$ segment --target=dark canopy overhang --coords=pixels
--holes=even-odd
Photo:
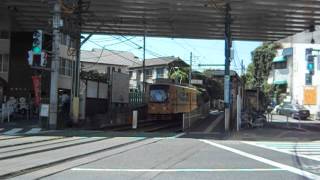
[[[133,35],[142,35],[146,32],[147,36],[170,37],[191,38],[224,39],[225,5],[226,2],[230,3],[233,22],[231,28],[233,39],[238,40],[251,40],[274,41],[308,29],[312,25],[318,25],[320,18],[320,0],[213,0],[90,0],[88,12],[83,13],[82,32],[87,33]],[[31,31],[37,29],[50,29],[52,5],[49,4],[54,0],[1,0],[0,6],[9,9],[10,13],[15,21],[15,30]],[[89,0],[82,0],[85,2]]]

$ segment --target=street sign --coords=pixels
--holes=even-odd
[[[317,86],[306,86],[304,89],[304,105],[316,105],[317,103]]]
[[[49,115],[49,104],[41,104],[40,112],[40,116],[43,117],[48,117]]]
[[[191,79],[191,84],[202,85],[203,85],[203,80],[195,79]]]

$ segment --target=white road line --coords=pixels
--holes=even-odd
[[[164,137],[155,137],[152,139],[161,140],[169,140],[178,138],[186,134],[187,133],[180,133],[174,136]]]
[[[35,134],[40,132],[41,130],[41,128],[32,128],[32,129],[26,132],[25,134]]]
[[[14,128],[10,130],[3,133],[5,135],[13,135],[17,133],[23,129],[21,128]]]
[[[255,146],[267,149],[270,149],[271,150],[280,152],[292,155],[305,158],[308,159],[314,160],[316,161],[320,161],[320,158],[316,158],[316,157],[309,156],[302,154],[296,153],[298,152],[293,152],[281,149],[279,149],[269,146],[266,145],[266,146],[252,142],[245,141],[241,141],[244,143]]]
[[[180,133],[174,136],[172,137],[174,138],[178,138],[186,134],[187,133]]]
[[[269,169],[106,169],[88,168],[73,168],[70,170],[75,171],[93,171],[112,172],[250,172],[255,171],[253,172],[262,171],[284,171],[286,170],[277,168]]]
[[[229,147],[212,142],[208,140],[199,140],[210,145],[235,153],[248,158],[264,163],[278,168],[283,169],[298,175],[303,176],[310,179],[320,179],[320,176],[318,176],[309,172],[293,167],[283,164],[277,162],[261,157],[251,154]]]

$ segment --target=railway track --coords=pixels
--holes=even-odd
[[[42,140],[38,142],[32,141],[32,139],[25,139],[29,142],[16,146],[8,146],[0,149],[0,169],[2,169],[0,173],[0,179],[14,178],[15,177],[23,179],[40,179],[46,176],[77,166],[101,159],[107,158],[122,152],[127,151],[160,141],[162,139],[158,139],[139,137],[134,138],[122,137],[110,137],[106,136],[102,137],[96,137],[106,132],[97,132],[88,134],[93,137],[65,137],[61,139],[51,139],[47,141]],[[163,127],[158,126],[158,129],[164,129],[175,126],[173,124],[161,126]],[[156,131],[155,127],[145,126],[145,130]],[[48,139],[53,137],[47,136]],[[43,174],[49,172],[50,173],[45,175]]]
[[[150,121],[143,121],[138,123],[137,129],[133,129],[131,124],[122,125],[114,126],[108,126],[110,127],[103,128],[103,130],[112,131],[131,132],[180,132],[182,129],[182,125],[180,121],[169,121],[157,120],[154,120]]]

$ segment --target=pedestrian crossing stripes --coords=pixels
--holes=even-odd
[[[319,141],[309,142],[255,142],[243,141],[243,143],[259,147],[276,151],[284,153],[309,159],[317,161],[320,161],[320,143]]]
[[[12,128],[10,129],[0,128],[0,135],[10,135],[8,136],[17,135],[30,135],[39,133],[43,130],[40,128]]]

